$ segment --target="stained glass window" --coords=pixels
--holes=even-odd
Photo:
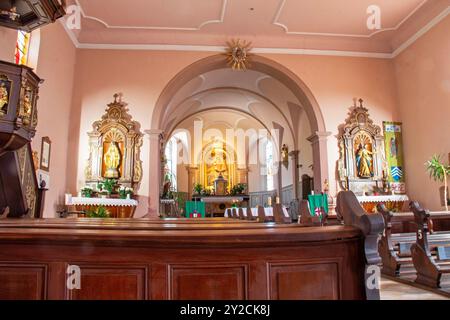
[[[31,34],[24,31],[19,30],[16,44],[15,55],[15,63],[18,64],[23,65],[27,65],[28,63],[28,58],[31,35]]]
[[[165,151],[166,165],[165,172],[166,170],[166,179],[170,180],[172,184],[172,190],[177,190],[177,151],[178,145],[176,137],[172,137],[167,143]]]

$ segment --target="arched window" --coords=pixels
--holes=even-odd
[[[275,189],[274,182],[274,151],[273,144],[271,140],[267,140],[266,147],[266,166],[267,170],[266,181],[267,191],[271,191]]]
[[[21,65],[28,65],[29,50],[30,46],[31,38],[31,33],[28,33],[24,31],[19,30],[16,44],[15,53],[15,63]]]
[[[167,142],[165,152],[166,163],[165,168],[165,178],[166,182],[167,180],[171,181],[172,189],[173,190],[177,190],[177,160],[178,142],[175,136],[174,136]]]

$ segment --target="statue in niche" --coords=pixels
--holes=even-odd
[[[110,146],[109,146],[108,150],[104,156],[104,159],[106,167],[105,178],[113,179],[117,179],[120,177],[118,167],[119,169],[121,158],[120,151],[118,147],[116,142],[111,142]]]
[[[358,177],[363,178],[369,178],[373,177],[373,154],[372,152],[368,150],[369,146],[368,144],[360,144],[357,151],[355,155],[356,159],[356,164],[358,172]]]
[[[338,134],[340,153],[340,158],[338,162],[338,173],[340,185],[342,189],[353,191],[357,196],[368,195],[374,195],[378,193],[383,183],[383,178],[384,138],[381,134],[381,127],[375,125],[369,115],[368,109],[364,107],[362,98],[358,100],[354,99],[354,105],[350,108],[348,117],[343,124],[339,126],[339,134]]]

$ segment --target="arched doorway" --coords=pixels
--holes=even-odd
[[[253,56],[251,70],[240,75],[236,72],[231,75],[223,55],[215,55],[200,60],[187,67],[177,74],[167,85],[161,94],[155,106],[152,116],[152,128],[147,132],[150,136],[150,215],[157,215],[159,203],[160,189],[154,186],[161,186],[161,150],[164,150],[166,140],[180,122],[185,119],[205,110],[228,109],[247,114],[264,125],[280,131],[281,135],[277,152],[287,138],[291,147],[291,167],[294,177],[299,175],[299,140],[298,128],[302,116],[308,125],[307,140],[312,150],[313,173],[315,183],[314,188],[316,192],[321,192],[323,183],[328,177],[327,138],[329,134],[325,129],[324,119],[318,104],[309,88],[293,73],[289,69],[270,59],[260,56]],[[266,92],[274,91],[278,88],[290,96],[290,100],[281,103],[270,95],[262,93],[261,87],[265,88]],[[244,95],[249,103],[244,107],[219,100],[234,96]],[[256,90],[240,85],[241,78],[251,78],[253,75],[256,80]],[[273,122],[269,115],[265,114],[269,109],[278,115],[279,120]],[[278,193],[281,195],[283,185],[281,181],[281,172],[278,178]],[[293,181],[295,198],[300,198],[296,181]],[[201,101],[204,97],[217,99],[207,104]],[[218,82],[211,77],[223,79]],[[220,84],[212,85],[215,81]],[[228,78],[228,82],[223,81]],[[173,115],[178,114],[178,118]]]

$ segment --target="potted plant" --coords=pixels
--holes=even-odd
[[[103,195],[110,195],[114,192],[116,184],[116,180],[112,179],[106,179],[102,182],[98,183],[98,187],[100,190],[100,194]]]
[[[194,188],[193,190],[195,195],[201,195],[201,194],[203,190],[203,186],[201,184],[197,183],[195,185],[194,183]]]
[[[444,183],[444,200],[446,211],[449,211],[448,202],[448,181],[447,176],[450,175],[450,164],[445,164],[441,159],[441,155],[434,155],[431,160],[427,161],[426,166],[431,178],[438,182]]]
[[[119,189],[119,197],[122,199],[130,199],[133,194],[133,189],[129,187],[127,187],[121,186]]]
[[[233,196],[238,195],[242,195],[246,188],[246,184],[240,183],[232,187],[231,191],[230,189],[230,194]]]
[[[92,187],[88,186],[86,186],[82,189],[81,190],[81,196],[85,198],[92,198],[93,192],[93,191]]]

